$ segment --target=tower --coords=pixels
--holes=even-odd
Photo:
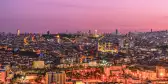
[[[153,32],[152,28],[151,31],[152,32]]]
[[[116,35],[118,35],[118,29],[116,29]]]
[[[18,28],[17,30],[17,36],[21,35],[20,34],[20,30]]]
[[[50,31],[47,31],[47,35],[50,35]]]

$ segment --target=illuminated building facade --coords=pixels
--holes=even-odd
[[[54,72],[50,72],[46,73],[46,83],[44,84],[53,84],[51,83],[56,84],[65,84],[66,80],[66,76],[65,72],[58,72],[60,73]]]
[[[117,53],[118,53],[118,46],[114,44],[109,42],[108,43],[106,42],[102,42],[104,43],[99,42],[98,45],[98,51],[104,52]]]
[[[166,75],[166,69],[164,67],[158,66],[156,68],[157,77],[160,78],[164,78]]]
[[[20,36],[20,31],[21,30],[17,29],[17,36]]]
[[[58,35],[56,36],[57,42],[58,43],[60,43],[61,39],[60,40],[60,35]]]
[[[87,62],[89,58],[91,61],[93,58],[93,56],[82,56],[80,59],[80,63],[83,63],[84,61]]]
[[[29,44],[27,39],[29,38],[27,37],[25,37],[24,40],[24,45],[28,45]]]
[[[43,69],[45,66],[44,61],[34,61],[33,64],[33,68]]]
[[[127,38],[123,40],[123,47],[125,48],[129,48],[130,46],[130,42]]]
[[[32,36],[31,38],[32,42],[35,42],[35,36]]]
[[[4,70],[0,70],[0,81],[4,83],[6,82],[6,71]]]
[[[0,63],[0,83],[5,84],[6,83],[6,79],[7,75],[6,69],[2,68],[2,65]]]
[[[93,38],[94,37],[99,37],[98,32],[98,30],[95,30]]]

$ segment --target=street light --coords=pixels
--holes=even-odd
[[[165,75],[161,72],[160,75],[162,77]]]
[[[25,78],[23,75],[21,78],[21,82],[23,83]]]

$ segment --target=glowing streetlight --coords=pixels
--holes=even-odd
[[[160,73],[160,76],[163,77],[165,75],[162,73]]]

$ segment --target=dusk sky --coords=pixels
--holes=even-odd
[[[11,32],[15,33],[17,29],[20,29],[22,33],[23,32],[44,32],[48,30],[50,30],[52,34],[53,33],[63,32],[67,30],[70,32],[83,31],[93,30],[97,29],[99,33],[100,32],[112,32],[116,29],[123,33],[131,31],[150,31],[151,28],[155,31],[160,30],[164,30],[168,29],[168,0],[0,0],[0,31],[3,32]]]

